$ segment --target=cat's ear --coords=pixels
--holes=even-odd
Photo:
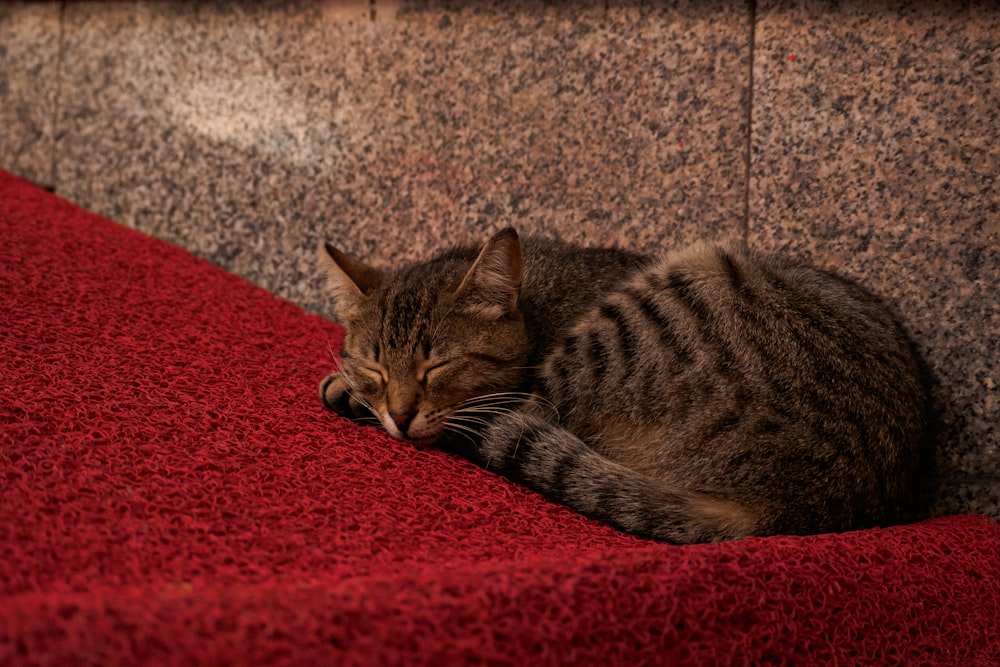
[[[383,274],[351,258],[329,243],[323,243],[319,252],[321,262],[327,277],[327,287],[334,300],[337,318],[349,319],[354,315],[364,295],[379,286],[383,279]]]
[[[520,241],[516,232],[511,226],[495,234],[484,246],[456,292],[456,296],[470,311],[488,318],[498,318],[516,311],[520,294],[522,263],[522,251]]]

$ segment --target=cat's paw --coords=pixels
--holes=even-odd
[[[319,385],[319,395],[325,407],[339,415],[356,420],[365,419],[371,417],[371,413],[361,404],[351,397],[349,384],[341,373],[332,373],[323,379]]]

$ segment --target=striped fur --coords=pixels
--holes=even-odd
[[[328,247],[324,256],[338,315],[347,328],[341,368],[322,382],[320,394],[328,408],[355,418],[377,421],[396,438],[450,447],[581,512],[632,533],[678,543],[726,540],[752,535],[830,532],[905,521],[918,517],[933,460],[926,373],[903,330],[877,299],[850,282],[820,270],[755,253],[738,244],[701,244],[655,259],[615,250],[594,250],[528,238],[522,243],[512,228],[499,232],[481,248],[460,248],[394,273],[379,273]]]

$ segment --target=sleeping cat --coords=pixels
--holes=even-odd
[[[908,521],[920,515],[923,488],[932,469],[927,384],[921,362],[899,325],[876,299],[852,283],[823,271],[760,255],[739,244],[701,244],[657,258],[611,249],[590,249],[519,236],[508,227],[480,247],[453,248],[426,262],[384,273],[353,260],[329,244],[322,253],[337,317],[347,327],[340,370],[321,381],[320,396],[329,409],[360,421],[376,421],[394,437],[423,446],[434,444],[459,452],[582,513],[638,535],[679,543],[728,540],[753,535],[821,533]]]

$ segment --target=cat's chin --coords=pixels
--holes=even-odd
[[[440,441],[440,436],[436,435],[431,435],[415,438],[407,438],[403,441],[408,442],[416,448],[421,450],[433,447]]]
[[[424,434],[415,436],[405,434],[390,420],[382,420],[382,428],[394,439],[412,444],[419,449],[423,449],[435,445],[441,438],[441,434],[432,431],[426,432],[430,429],[420,428],[419,430],[424,432]]]

